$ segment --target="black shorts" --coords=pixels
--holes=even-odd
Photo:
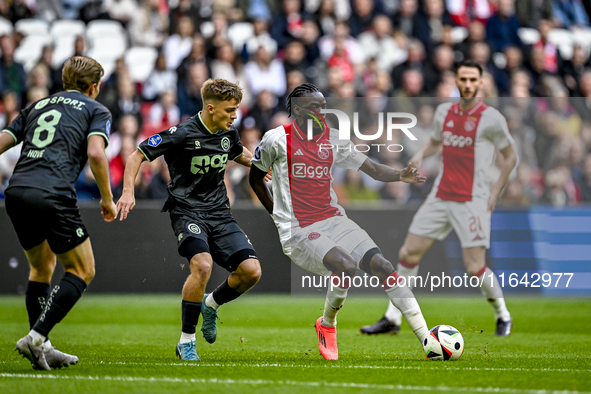
[[[174,208],[170,211],[171,224],[177,238],[179,254],[190,260],[195,254],[205,252],[210,253],[214,262],[229,271],[233,273],[241,262],[250,258],[257,258],[255,250],[249,239],[235,221],[229,210],[211,213],[205,212],[195,212],[184,209]]]
[[[7,189],[5,193],[6,197],[5,202],[6,210],[16,231],[20,243],[24,250],[28,250],[47,240],[52,251],[57,254],[62,254],[74,248],[84,242],[89,236],[80,216],[76,200],[66,196],[56,195],[40,189],[21,187],[13,187]]]

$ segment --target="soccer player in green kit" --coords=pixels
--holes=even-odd
[[[247,167],[251,166],[252,153],[242,146],[239,135],[233,126],[242,97],[241,87],[222,79],[211,79],[204,82],[201,91],[204,110],[182,123],[154,135],[143,141],[129,158],[125,169],[123,194],[117,205],[121,220],[125,219],[135,205],[134,182],[141,164],[145,160],[151,161],[164,154],[172,178],[168,186],[169,197],[162,210],[169,212],[173,229],[178,240],[178,253],[190,261],[190,274],[183,287],[182,314],[182,334],[175,351],[181,360],[200,361],[196,349],[195,333],[199,315],[203,314],[202,333],[207,342],[212,343],[216,340],[217,331],[216,326],[217,310],[220,306],[237,298],[257,283],[261,275],[261,268],[255,251],[248,238],[237,224],[232,216],[224,182],[224,174],[228,160],[233,160]],[[204,293],[214,262],[230,272],[228,278],[210,294]]]

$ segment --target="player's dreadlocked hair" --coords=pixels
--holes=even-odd
[[[286,108],[288,111],[288,115],[291,116],[291,101],[292,97],[304,97],[305,94],[313,92],[317,92],[321,91],[314,85],[309,83],[304,83],[293,89],[293,91],[288,95],[287,100]]]

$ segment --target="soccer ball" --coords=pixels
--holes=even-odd
[[[423,348],[427,359],[432,360],[458,360],[462,355],[464,348],[464,341],[460,332],[452,326],[446,325],[438,325],[430,330],[430,334],[423,340]]]

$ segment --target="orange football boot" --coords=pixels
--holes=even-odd
[[[322,317],[317,319],[315,326],[318,338],[318,345],[320,353],[326,360],[338,360],[338,351],[337,342],[336,327],[326,327],[322,325]]]

